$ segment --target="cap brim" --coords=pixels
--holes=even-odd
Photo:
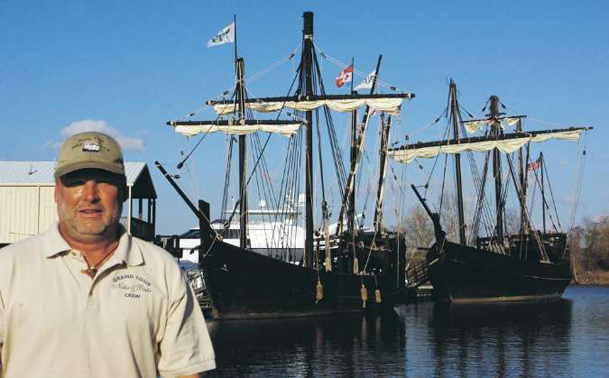
[[[69,173],[84,169],[99,169],[103,170],[120,175],[124,176],[125,174],[124,169],[121,169],[114,164],[109,164],[101,162],[87,161],[83,162],[80,162],[63,166],[55,170],[55,174],[58,178],[62,176]]]

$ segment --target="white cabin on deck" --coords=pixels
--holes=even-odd
[[[54,199],[54,188],[55,184],[54,173],[56,162],[52,161],[0,161],[0,247],[43,232],[57,217],[56,205]],[[149,170],[145,162],[126,162],[125,167],[128,190],[128,198],[123,207],[123,216],[121,222],[131,234],[146,240],[153,240],[155,233],[156,205],[156,194]]]

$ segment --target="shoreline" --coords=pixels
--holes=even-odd
[[[609,286],[609,283],[605,282],[593,282],[581,283],[572,281],[572,282],[569,283],[569,286],[594,286],[605,287]]]
[[[609,285],[609,271],[599,270],[593,271],[588,271],[584,274],[578,274],[576,273],[574,278],[571,282],[583,285],[600,285],[605,286]]]

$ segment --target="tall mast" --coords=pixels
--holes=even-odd
[[[247,248],[247,220],[248,216],[247,189],[246,164],[247,153],[246,146],[246,139],[245,135],[239,135],[239,182],[240,204],[240,248]],[[237,78],[236,91],[236,101],[238,102],[239,116],[239,121],[244,123],[246,116],[245,99],[244,66],[244,62],[243,58],[237,58],[236,63]]]
[[[528,233],[528,227],[526,215],[526,197],[527,189],[525,179],[524,165],[523,152],[523,148],[520,148],[518,152],[519,164],[519,173],[520,195],[520,232],[521,236]],[[516,125],[516,132],[520,133],[522,130],[521,120],[519,118]],[[523,239],[521,237],[521,244]]]
[[[462,185],[461,164],[460,154],[455,154],[454,160],[455,166],[456,192],[457,200],[458,216],[459,240],[462,245],[466,244],[465,228],[464,211],[463,200]],[[459,136],[459,130],[460,116],[457,98],[457,91],[455,82],[451,79],[449,89],[450,95],[451,113],[453,125],[453,133],[454,139],[458,144]]]
[[[362,126],[360,129],[355,158],[351,160],[351,165],[346,187],[340,212],[338,219],[337,234],[341,232],[344,217],[347,210],[346,204],[354,191],[355,180],[355,176],[357,172],[357,162],[358,158],[362,152],[363,143],[369,119],[369,114],[370,108],[367,104],[363,115]],[[370,91],[371,96],[374,93],[380,68],[382,57],[382,55],[379,55],[375,71],[375,74]],[[348,219],[348,224],[355,223],[354,219],[352,221]],[[353,212],[352,217],[354,218],[355,214]],[[353,232],[353,229],[348,231]],[[349,214],[346,215],[349,218]]]
[[[357,160],[358,138],[359,138],[357,124],[357,109],[353,110],[351,120],[351,139],[350,160],[351,168],[353,170]],[[354,236],[355,224],[355,181],[353,184],[353,189],[348,200],[349,206],[347,213],[348,213],[348,229],[351,236]],[[353,75],[352,73],[351,88],[351,94],[356,93],[353,89]],[[351,66],[354,71],[354,60],[352,57]]]
[[[313,267],[314,263],[313,248],[313,197],[314,193],[313,188],[313,122],[313,116],[312,111],[305,111],[305,118],[307,122],[306,127],[305,174],[305,246],[304,257],[305,266]],[[309,96],[313,95],[313,83],[312,76],[313,58],[312,54],[313,48],[313,12],[304,12],[303,17],[303,52],[302,71],[305,76],[300,78],[304,79],[305,95]]]
[[[237,29],[236,14],[234,14],[233,25],[234,23],[234,53],[235,61],[236,63],[238,58],[237,41]]]
[[[545,192],[544,181],[545,167],[545,163],[543,157],[543,152],[540,152],[540,154],[539,159],[541,163],[541,167],[540,171],[541,175],[541,181],[542,209],[543,231],[544,235],[546,232],[546,205]]]
[[[382,223],[383,209],[383,193],[387,162],[387,150],[389,145],[389,141],[391,122],[391,116],[388,117],[386,124],[382,113],[381,115],[381,142],[379,160],[379,177],[375,212],[374,225],[376,231],[380,236],[383,227]]]
[[[495,180],[495,191],[496,213],[497,216],[496,221],[496,231],[498,242],[503,243],[504,232],[503,217],[502,188],[502,179],[501,158],[499,150],[496,147],[493,151],[493,173]],[[491,112],[490,116],[493,121],[491,127],[491,136],[496,137],[502,134],[500,123],[497,119],[499,116],[499,109],[498,111],[499,100],[497,96],[494,95],[490,97],[490,108]]]

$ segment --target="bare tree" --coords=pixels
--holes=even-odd
[[[443,229],[447,235],[447,239],[451,241],[458,242],[459,238],[459,227],[458,214],[457,203],[453,195],[445,195],[442,201],[442,207],[440,213],[440,221],[442,225]],[[440,203],[440,200],[437,201]]]
[[[609,284],[609,216],[603,215],[595,219],[584,219],[582,226],[574,227],[569,234],[569,246],[571,254],[571,258],[574,268],[576,276],[575,278],[576,282],[587,284]]]
[[[586,219],[585,222],[585,236],[586,240],[585,255],[585,259],[589,268],[609,271],[609,216],[604,215],[593,221]]]
[[[403,223],[404,230],[403,228],[404,235],[407,245],[407,251],[411,258],[423,257],[426,253],[418,248],[428,248],[434,241],[434,232],[431,220],[423,208],[419,205],[414,206],[410,207]]]

